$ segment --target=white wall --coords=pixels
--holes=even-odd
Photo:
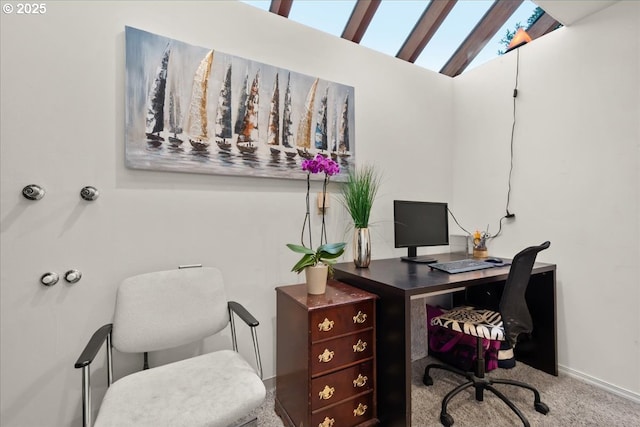
[[[375,162],[384,170],[384,186],[372,214],[374,258],[396,256],[403,252],[393,248],[391,199],[401,197],[449,201],[451,197],[452,95],[453,80],[237,2],[47,2],[44,16],[1,15],[1,195],[0,335],[1,419],[2,426],[80,425],[80,372],[72,366],[93,331],[111,320],[116,285],[126,276],[192,262],[221,267],[229,288],[229,297],[243,302],[261,321],[260,340],[266,379],[274,375],[275,287],[301,281],[290,269],[298,257],[284,246],[298,239],[304,213],[304,185],[301,181],[171,173],[131,170],[124,167],[124,25],[128,25],[173,38],[356,87],[355,98],[357,162]],[[38,284],[40,275],[50,270],[60,273],[78,267],[84,275],[79,283],[71,286],[62,281],[50,289]],[[335,201],[328,212],[329,240],[350,239],[344,232],[348,223],[340,205]],[[48,190],[43,200],[33,203],[21,197],[21,188],[34,182]],[[116,367],[116,378],[140,366],[140,358],[126,357]],[[81,200],[78,193],[85,184],[97,187],[101,197],[91,204]],[[104,369],[94,370],[95,403],[99,403],[105,386]]]
[[[502,235],[489,243],[491,254],[509,256],[524,246],[550,240],[551,248],[540,254],[539,260],[557,263],[558,325],[558,349],[561,368],[636,399],[640,390],[640,250],[639,211],[640,119],[639,52],[640,3],[620,2],[611,7],[543,37],[519,49],[520,59],[514,151],[514,161],[510,211],[516,214],[515,222],[505,222]],[[505,214],[508,175],[512,111],[517,52],[512,52],[454,79],[455,132],[453,208],[459,219],[471,229],[490,227],[490,232],[497,233],[499,218]]]
[[[391,200],[398,198],[449,201],[463,226],[496,230],[506,197],[515,52],[450,79],[236,2],[218,2],[49,2],[45,16],[1,15],[0,217],[1,221],[0,296],[0,424],[8,426],[80,425],[80,373],[71,367],[93,330],[110,320],[116,285],[128,275],[194,262],[220,266],[228,283],[230,297],[242,301],[261,321],[260,340],[267,378],[274,375],[275,286],[300,281],[289,269],[298,258],[283,245],[297,239],[304,209],[304,186],[298,181],[139,171],[124,168],[124,25],[129,25],[166,36],[354,86],[358,162],[375,162],[385,170],[384,185],[372,216],[375,259],[401,254],[393,248]],[[639,188],[639,3],[622,2],[520,48],[520,73],[511,210],[518,216],[488,248],[496,255],[511,255],[525,245],[551,239],[552,245],[539,259],[558,264],[559,363],[566,369],[622,391],[640,393]],[[37,281],[45,271],[62,272],[77,267],[85,274],[79,284],[43,288]],[[348,222],[336,202],[329,211],[330,240],[342,238]],[[29,183],[43,184],[48,194],[39,202],[27,202],[19,193]],[[77,193],[87,184],[99,188],[101,197],[94,203],[81,202]],[[139,366],[139,359],[125,358],[116,368],[117,377]],[[104,386],[104,371],[98,368],[94,384]]]

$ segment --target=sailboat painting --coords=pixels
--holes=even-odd
[[[125,165],[134,169],[258,177],[306,179],[307,175],[301,168],[302,161],[319,154],[335,159],[341,165],[341,172],[333,179],[343,182],[355,166],[354,109],[354,87],[330,81],[218,51],[210,47],[201,47],[127,26],[125,30],[126,71],[125,106]],[[323,179],[313,175],[311,179]]]

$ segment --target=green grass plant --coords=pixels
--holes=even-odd
[[[352,219],[355,228],[367,228],[369,225],[369,219],[372,207],[381,183],[381,175],[374,165],[365,165],[358,167],[353,171],[349,172],[347,181],[342,188],[342,202]]]

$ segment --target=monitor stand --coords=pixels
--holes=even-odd
[[[425,264],[437,263],[438,260],[432,257],[427,255],[417,256],[416,247],[408,247],[408,256],[402,256],[401,259],[402,261],[418,263],[427,263]]]

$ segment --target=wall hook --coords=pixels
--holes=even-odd
[[[58,274],[54,272],[48,272],[44,274],[43,274],[40,279],[41,284],[50,287],[54,285],[58,282],[59,278]]]
[[[77,282],[81,279],[82,275],[80,271],[76,269],[74,269],[67,271],[64,275],[64,277],[67,282],[72,284]]]
[[[94,187],[90,186],[86,186],[81,189],[81,190],[80,194],[81,198],[87,201],[93,201],[97,199],[99,195],[99,194],[98,190]]]
[[[39,200],[43,198],[45,194],[45,189],[40,186],[35,184],[31,184],[24,187],[22,191],[23,196],[29,200]]]

